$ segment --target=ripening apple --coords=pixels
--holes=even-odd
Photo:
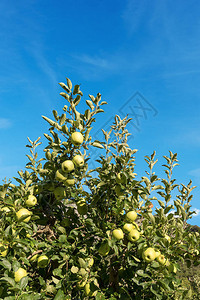
[[[134,222],[135,221],[137,217],[137,213],[134,211],[129,211],[126,215],[126,220],[130,222]]]
[[[82,167],[84,164],[84,158],[80,155],[76,155],[73,159],[74,164],[78,167]]]
[[[66,179],[66,177],[64,175],[62,170],[60,169],[56,171],[55,175],[55,179],[61,182],[65,181]]]
[[[113,237],[117,240],[122,240],[124,238],[124,234],[122,230],[120,228],[118,229],[114,229],[112,233]]]
[[[22,278],[27,276],[27,271],[25,269],[21,268],[19,268],[14,274],[15,282],[17,282],[18,283]]]
[[[140,233],[137,229],[133,229],[129,232],[128,236],[128,240],[132,242],[136,242],[140,237]]]
[[[73,171],[74,169],[74,165],[73,161],[69,160],[67,160],[63,162],[61,166],[62,170],[62,171],[67,173]]]
[[[28,207],[32,207],[36,205],[37,203],[37,198],[33,195],[29,195],[28,198],[25,203]]]
[[[143,251],[142,256],[145,261],[149,263],[150,262],[152,262],[155,258],[156,255],[155,252],[154,248],[149,247],[148,249],[147,247],[147,249]]]
[[[103,256],[109,255],[108,254],[110,250],[110,247],[107,242],[105,242],[101,244],[98,250],[99,254]]]
[[[131,223],[125,223],[123,227],[123,230],[128,233],[136,227]]]
[[[73,132],[71,136],[71,140],[72,144],[75,144],[73,145],[78,146],[82,144],[83,142],[83,135],[79,132]]]
[[[43,268],[47,267],[49,259],[46,255],[42,255],[41,256],[40,255],[38,259],[37,263],[38,261],[38,266],[39,268]]]
[[[16,214],[17,219],[20,223],[22,221],[27,223],[28,222],[29,222],[31,218],[32,212],[24,208],[20,209]]]
[[[56,187],[54,191],[55,198],[58,200],[61,200],[65,198],[66,196],[66,192],[64,187]]]
[[[75,184],[75,180],[73,176],[72,175],[68,175],[68,177],[64,182],[65,185],[69,186],[73,186]]]
[[[164,255],[161,254],[156,258],[159,263],[163,265],[167,264],[166,263],[166,259]]]
[[[8,252],[8,246],[4,244],[3,245],[0,241],[0,256],[5,257],[6,257],[6,256]]]

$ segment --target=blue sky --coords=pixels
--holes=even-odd
[[[47,132],[47,125],[40,115],[51,117],[51,111],[56,108],[60,113],[65,101],[59,96],[60,88],[58,83],[68,77],[76,84],[80,84],[86,101],[88,93],[95,95],[101,91],[102,98],[108,102],[104,116],[99,116],[93,132],[97,133],[100,127],[107,127],[114,114],[122,115],[128,113],[132,116],[137,110],[137,120],[128,126],[134,137],[130,141],[130,146],[139,150],[136,156],[136,172],[143,176],[146,169],[143,157],[156,150],[159,165],[156,170],[161,178],[165,176],[161,165],[165,162],[162,155],[168,155],[168,151],[177,152],[180,165],[173,171],[177,182],[187,184],[191,178],[196,188],[193,192],[194,198],[191,204],[198,214],[189,222],[200,226],[200,121],[200,23],[199,15],[200,1],[158,1],[128,1],[86,1],[20,0],[0,0],[0,107],[0,178],[16,176],[18,170],[23,169],[27,161],[26,156],[27,135],[33,140]],[[145,112],[138,108],[139,103],[146,107]],[[42,146],[38,153],[43,155]]]

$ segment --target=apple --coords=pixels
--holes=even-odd
[[[153,208],[153,204],[151,202],[150,205],[148,207],[149,209]]]
[[[69,160],[67,160],[63,162],[61,166],[62,170],[62,171],[67,173],[73,171],[74,169],[74,165],[73,161]]]
[[[0,256],[5,257],[6,257],[6,256],[8,252],[8,246],[3,244],[0,242]]]
[[[134,222],[135,221],[137,217],[137,213],[134,211],[129,211],[126,215],[126,220],[130,222]]]
[[[28,198],[25,203],[28,207],[32,207],[36,205],[37,203],[37,198],[33,195],[29,195]]]
[[[155,249],[155,259],[160,255],[161,255],[160,251]]]
[[[149,247],[148,249],[147,247],[147,249],[143,251],[142,256],[145,261],[149,263],[150,262],[152,262],[155,258],[156,256],[154,248]]]
[[[117,240],[122,240],[124,238],[124,234],[122,230],[120,229],[114,229],[112,233],[113,237]]]
[[[84,290],[87,297],[89,295],[91,291],[90,287],[90,283],[86,283],[84,287]]]
[[[58,200],[61,200],[66,197],[66,192],[64,187],[56,187],[54,191],[55,198]]]
[[[129,233],[129,232],[135,228],[135,226],[131,223],[125,223],[123,227],[123,229],[124,231]]]
[[[71,175],[68,176],[68,177],[64,182],[65,185],[69,186],[73,186],[75,184],[75,180],[73,176]]]
[[[73,145],[78,146],[82,144],[83,142],[83,135],[79,132],[73,132],[71,136],[71,140],[72,144],[75,144]]]
[[[25,269],[21,268],[19,268],[14,274],[15,282],[17,282],[18,283],[22,278],[27,276],[27,271]]]
[[[163,265],[167,264],[166,263],[166,259],[164,255],[161,254],[156,258],[159,263]]]
[[[84,164],[84,158],[80,155],[76,155],[73,159],[74,164],[78,167],[82,167]]]
[[[60,169],[56,171],[55,175],[55,179],[58,181],[62,182],[66,180],[66,177],[64,175],[62,170]]]
[[[101,244],[98,250],[99,254],[103,256],[109,255],[108,254],[110,250],[110,247],[107,242],[105,242]]]
[[[118,173],[116,177],[116,181],[118,184],[122,183],[120,184],[125,184],[127,180],[126,181],[126,176],[122,173]]]
[[[132,242],[136,242],[140,237],[140,233],[137,229],[133,229],[129,232],[128,237],[128,239]]]
[[[49,259],[46,255],[42,255],[41,256],[40,255],[38,259],[37,263],[38,261],[38,266],[39,268],[43,268],[47,267]]]
[[[120,185],[117,185],[115,188],[115,194],[116,192],[117,196],[121,197],[119,196],[123,196],[123,194],[124,194],[122,189],[121,189]]]
[[[24,208],[20,209],[16,214],[17,219],[20,223],[22,221],[27,223],[28,222],[29,222],[31,218],[32,212]]]

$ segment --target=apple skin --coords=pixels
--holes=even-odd
[[[125,223],[123,227],[123,230],[128,233],[132,230],[136,228],[135,227],[132,223]]]
[[[142,256],[145,261],[149,263],[150,262],[152,262],[155,258],[156,256],[154,248],[149,247],[148,249],[147,247],[147,249],[143,251]]]
[[[68,177],[64,182],[65,185],[68,186],[73,186],[75,184],[75,180],[73,176],[71,175],[68,176]]]
[[[166,259],[164,255],[161,254],[156,258],[159,263],[163,265],[167,264],[166,263]]]
[[[21,268],[19,268],[14,274],[15,282],[17,282],[18,283],[22,278],[27,276],[27,271],[25,269]]]
[[[161,255],[160,251],[159,250],[155,250],[155,256],[156,254],[155,259],[160,255]]]
[[[118,229],[114,229],[112,233],[113,237],[117,240],[122,240],[124,238],[124,234],[122,230],[120,228]]]
[[[74,165],[73,161],[69,160],[67,160],[63,162],[61,166],[62,171],[67,173],[73,171],[74,169]]]
[[[37,263],[38,261],[38,266],[39,268],[43,268],[47,267],[49,259],[46,255],[42,255],[41,256],[40,255],[38,259]]]
[[[83,142],[83,135],[79,132],[73,132],[71,136],[71,140],[72,144],[75,144],[73,145],[78,146],[82,144]]]
[[[130,222],[134,222],[135,221],[137,217],[137,213],[134,211],[129,211],[126,215],[126,220]]]
[[[136,242],[140,237],[140,233],[137,229],[133,229],[129,232],[128,237],[129,241],[134,242]]]
[[[57,170],[55,174],[55,178],[57,181],[62,182],[66,180],[66,177],[64,175],[62,170],[60,169],[58,170]]]
[[[20,223],[22,221],[26,223],[30,221],[32,213],[33,212],[31,212],[28,210],[24,208],[20,209],[16,214],[17,219]]]
[[[66,192],[64,187],[56,187],[54,191],[55,198],[58,200],[61,200],[65,198],[66,196]]]
[[[109,254],[110,248],[110,247],[107,242],[105,242],[101,244],[98,250],[98,251],[100,255],[105,256]]]
[[[6,245],[2,245],[4,244],[0,243],[0,256],[5,257],[6,257],[6,256],[8,252],[8,246]]]
[[[84,158],[80,155],[76,155],[73,159],[73,163],[78,167],[82,167],[84,164]]]
[[[28,198],[25,203],[28,207],[32,207],[36,205],[37,203],[37,198],[33,195],[29,195]]]

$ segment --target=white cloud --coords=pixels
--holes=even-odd
[[[9,119],[5,118],[0,118],[0,129],[6,129],[10,127],[11,127],[11,121]]]
[[[195,214],[193,214],[193,217],[196,217],[200,215],[200,209],[196,208],[192,209],[195,211]]]

